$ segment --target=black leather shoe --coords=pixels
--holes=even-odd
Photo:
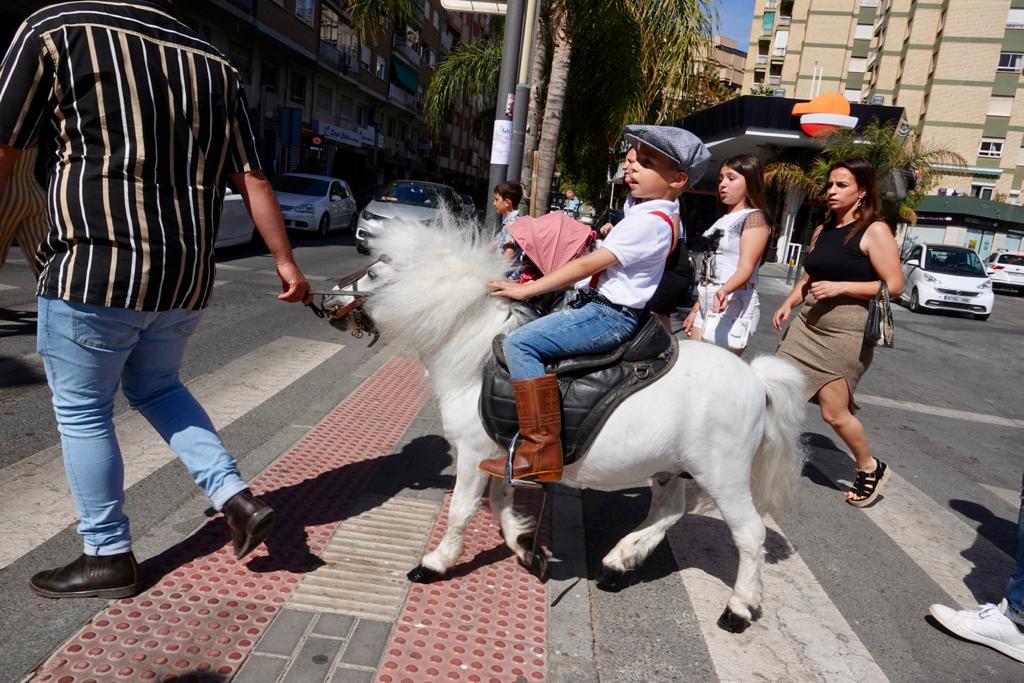
[[[236,494],[225,503],[222,510],[231,534],[236,557],[241,559],[262,543],[272,533],[275,516],[273,509],[254,497],[248,488]]]
[[[39,595],[50,598],[87,598],[91,597],[112,598],[125,598],[137,595],[141,589],[139,568],[133,552],[107,556],[92,556],[84,554],[74,561],[62,567],[41,572],[32,577],[30,584],[32,590]]]

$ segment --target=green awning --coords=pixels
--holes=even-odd
[[[392,58],[392,65],[393,77],[396,83],[413,94],[417,94],[418,82],[418,74],[416,70],[399,59]]]

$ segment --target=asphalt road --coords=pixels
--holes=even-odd
[[[852,477],[852,462],[813,409],[808,411],[806,435],[810,455],[797,505],[776,521],[780,531],[886,677],[892,680],[1020,680],[1020,667],[1009,659],[944,634],[925,618],[928,604],[964,594],[979,601],[998,601],[1004,587],[1006,566],[1015,546],[1016,503],[1024,461],[1020,455],[1024,297],[998,294],[994,314],[985,323],[956,314],[916,314],[896,309],[896,349],[879,349],[858,390],[864,423],[874,452],[892,465],[900,480],[877,507],[866,513],[842,504],[842,485]],[[192,342],[182,373],[186,382],[216,375],[233,361],[256,357],[270,342],[283,339],[283,351],[309,344],[342,344],[346,348],[266,398],[223,431],[225,442],[239,456],[244,475],[255,473],[318,421],[355,386],[354,370],[373,360],[377,351],[334,330],[303,307],[276,302],[278,286],[269,255],[255,248],[232,248],[220,253],[214,300]],[[694,593],[680,587],[676,572],[689,566],[684,540],[701,529],[682,523],[670,542],[662,545],[628,590],[609,596],[589,588],[588,630],[594,656],[584,668],[606,680],[711,680],[724,677],[721,652],[696,612]],[[0,274],[0,469],[15,466],[59,444],[44,377],[34,350],[35,306],[31,278],[15,254]],[[70,526],[0,569],[0,669],[21,672],[97,609],[96,600],[41,608],[24,586],[32,572],[67,561],[80,547]],[[183,508],[201,510],[204,505],[183,469],[174,461],[150,473],[129,491],[128,508],[136,538],[164,534],[152,547],[188,530],[189,520],[167,530],[167,521]],[[579,497],[586,559],[592,579],[601,555],[645,514],[645,490],[617,494],[585,492]],[[297,260],[313,282],[327,282],[370,261],[356,253],[349,235],[325,238],[294,236]],[[774,351],[779,336],[770,328],[770,315],[786,290],[778,276],[766,271],[761,291],[762,319],[748,356]],[[977,567],[959,586],[944,575],[942,565],[950,559]],[[946,528],[957,553],[935,552]],[[782,537],[773,531],[768,540],[779,546]],[[118,416],[131,411],[119,400]],[[970,532],[965,544],[952,538]],[[694,553],[710,550],[698,541]]]

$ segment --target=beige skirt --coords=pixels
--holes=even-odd
[[[859,409],[854,400],[854,393],[859,379],[871,364],[874,347],[864,344],[863,338],[867,315],[868,301],[849,297],[839,297],[817,301],[810,295],[807,303],[796,320],[792,322],[783,337],[777,350],[777,355],[791,362],[802,370],[807,379],[805,399],[817,403],[817,393],[825,385],[841,377],[847,381],[850,397],[849,402],[851,413]]]

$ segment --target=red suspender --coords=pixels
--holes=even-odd
[[[666,262],[676,248],[678,243],[678,230],[675,223],[668,214],[660,211],[652,211],[648,214],[660,217],[668,223],[672,234],[672,238],[668,255],[666,258]],[[593,275],[588,285],[590,289],[596,289],[597,284],[600,277],[605,271],[603,270]]]

